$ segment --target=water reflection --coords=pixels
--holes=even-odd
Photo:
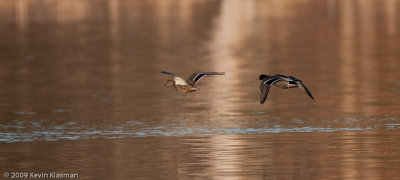
[[[375,83],[367,80],[377,76],[375,73],[378,71],[375,69],[377,60],[379,61],[378,57],[374,56],[375,52],[373,47],[375,43],[375,31],[374,27],[376,23],[374,17],[374,1],[367,0],[360,6],[361,10],[359,16],[361,26],[359,34],[363,37],[360,43],[360,52],[361,60],[360,58],[361,64],[359,65],[361,68],[361,75],[365,81],[361,85],[362,90],[362,103],[376,102],[376,96],[377,92],[375,90]],[[362,106],[364,112],[367,112],[373,115],[377,114],[376,108],[367,106]]]
[[[213,105],[209,109],[216,111],[211,118],[232,113],[232,109],[243,109],[257,99],[257,81],[248,81],[261,72],[270,73],[285,73],[297,75],[309,81],[312,88],[321,99],[320,103],[340,113],[379,115],[380,104],[386,104],[390,99],[384,99],[377,93],[391,80],[378,84],[373,82],[382,81],[379,73],[387,68],[376,61],[385,61],[391,67],[397,67],[398,63],[393,56],[378,56],[381,52],[375,50],[374,44],[383,44],[378,38],[392,35],[396,26],[394,2],[389,0],[384,2],[368,1],[360,3],[360,11],[355,11],[358,7],[357,1],[336,2],[331,0],[326,2],[331,13],[328,17],[328,24],[306,24],[306,26],[330,29],[308,36],[298,36],[305,33],[306,28],[298,28],[291,22],[310,16],[315,16],[318,12],[304,12],[314,1],[300,1],[295,7],[291,2],[285,1],[235,2],[223,1],[219,3],[208,1],[202,3],[194,1],[176,2],[163,1],[158,2],[138,3],[114,0],[104,4],[100,1],[91,6],[86,1],[72,2],[62,1],[58,2],[46,1],[39,12],[37,3],[20,0],[13,3],[4,3],[4,8],[15,7],[15,11],[3,11],[3,20],[14,16],[17,30],[16,52],[8,54],[9,58],[26,59],[27,61],[17,61],[18,71],[12,76],[22,80],[14,86],[17,91],[30,91],[29,82],[45,83],[26,76],[39,77],[39,66],[47,63],[57,70],[43,69],[58,78],[47,78],[47,82],[59,80],[66,86],[69,82],[88,89],[100,85],[101,81],[92,81],[93,76],[102,72],[102,77],[111,84],[105,89],[106,93],[132,87],[148,87],[150,83],[140,81],[141,77],[147,76],[151,81],[159,80],[155,72],[160,69],[170,69],[185,75],[197,70],[220,70],[227,71],[229,76],[215,79],[204,85],[213,97]],[[328,76],[317,69],[312,73],[321,74],[320,77],[313,77],[306,69],[308,64],[315,64],[322,69],[339,66],[340,71],[329,68],[334,76]],[[281,102],[286,102],[296,97],[295,93],[272,91],[271,102],[280,105],[277,97],[284,98]],[[40,37],[29,35],[46,26],[54,30],[46,36]],[[335,63],[333,59],[328,59],[323,63],[316,61],[322,57],[330,57],[333,49],[339,49],[338,56],[333,56],[341,63]],[[339,102],[330,102],[324,91],[341,97]],[[115,97],[122,98],[115,107],[120,107],[127,104],[123,100],[126,94],[118,92]],[[329,33],[332,37],[341,37],[340,41],[335,41],[330,37],[326,37],[323,32]],[[106,22],[96,26],[89,26],[86,22]],[[300,46],[308,41],[313,42],[312,48]],[[58,91],[59,84],[51,83],[47,85]],[[178,34],[191,46],[183,46]],[[383,19],[386,26],[380,26],[376,19]],[[142,9],[146,9],[150,14],[144,19]],[[128,14],[126,7],[139,10]],[[383,15],[375,5],[387,10]],[[132,94],[140,94],[141,89],[134,89]],[[136,28],[136,24],[148,29],[146,31]],[[50,49],[51,54],[40,52],[44,49]],[[293,59],[301,59],[302,64],[294,63]],[[394,48],[389,48],[386,53],[393,54]],[[209,16],[199,14],[207,9]],[[34,94],[27,92],[26,98],[31,98]],[[59,59],[54,62],[46,62],[46,59]],[[322,54],[311,58],[315,51]],[[205,9],[201,6],[211,6],[216,8]],[[55,42],[52,38],[61,43],[52,47]],[[98,11],[104,9],[108,12],[103,14]],[[394,42],[390,42],[382,47],[390,46]],[[390,72],[389,76],[396,76],[395,72]],[[255,105],[251,109],[263,109]],[[71,71],[69,78],[64,75]],[[327,5],[320,2],[316,6]],[[61,97],[56,92],[53,97]],[[151,63],[143,64],[146,59]],[[394,83],[392,88],[399,88]],[[334,21],[340,22],[336,27]],[[318,49],[318,44],[324,48]],[[230,108],[217,108],[225,106]],[[383,28],[388,31],[379,30]]]
[[[53,168],[77,172],[79,176],[88,179],[98,179],[103,177],[127,179],[131,177],[140,178],[186,178],[241,179],[256,179],[299,178],[303,179],[328,177],[342,179],[350,178],[359,179],[369,178],[376,179],[389,179],[398,175],[399,162],[395,160],[399,151],[398,132],[363,132],[359,133],[345,132],[338,132],[334,133],[294,133],[251,135],[224,135],[227,141],[221,142],[216,147],[212,139],[216,136],[204,137],[190,137],[178,138],[174,137],[122,139],[111,140],[101,139],[86,141],[60,141],[52,143],[20,143],[4,144],[0,150],[1,156],[0,164],[3,168],[7,164],[9,169],[28,169],[32,167],[39,171],[53,171]],[[41,163],[51,161],[55,164],[51,167]],[[392,143],[391,149],[387,149],[386,143]],[[12,157],[26,157],[24,161]],[[14,149],[14,151],[7,151],[7,149]]]
[[[342,7],[342,19],[341,40],[342,44],[340,44],[340,53],[343,58],[341,68],[341,82],[342,80],[344,90],[349,91],[343,95],[341,100],[342,102],[342,110],[345,112],[349,112],[351,113],[357,111],[356,102],[356,96],[355,92],[357,86],[355,82],[357,82],[355,75],[356,74],[355,70],[356,66],[355,67],[356,54],[354,38],[355,36],[355,29],[354,24],[355,19],[353,13],[354,15],[354,1],[346,1],[341,3]]]
[[[397,32],[396,27],[398,26],[396,22],[396,21],[398,17],[396,17],[396,11],[397,11],[396,7],[396,3],[399,3],[395,0],[387,0],[385,1],[384,1],[386,5],[385,6],[386,18],[387,22],[386,24],[388,33],[392,34],[396,34]]]

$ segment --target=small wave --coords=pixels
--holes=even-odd
[[[15,132],[8,131],[4,132],[0,132],[0,142],[6,142],[10,143],[15,142],[40,141],[54,141],[66,139],[67,140],[93,139],[98,138],[116,138],[139,137],[179,136],[201,136],[224,135],[247,135],[273,133],[308,133],[317,132],[322,133],[327,132],[350,131],[355,131],[372,130],[376,128],[370,127],[334,128],[312,127],[303,127],[283,128],[279,126],[268,128],[215,128],[197,127],[193,128],[183,127],[164,127],[160,126],[137,129],[118,128],[100,129],[93,128],[87,129],[62,126],[49,126],[51,127],[28,131],[23,131],[19,130]],[[400,129],[400,124],[387,124],[387,129],[389,130]]]

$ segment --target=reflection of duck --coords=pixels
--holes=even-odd
[[[307,93],[311,99],[315,102],[315,100],[313,97],[310,92],[302,82],[301,80],[291,76],[287,76],[279,74],[273,75],[274,76],[270,76],[263,74],[259,75],[259,80],[263,80],[261,81],[260,90],[260,104],[264,104],[264,103],[266,99],[271,85],[275,85],[275,86],[283,89],[299,87],[303,89],[303,91]]]
[[[161,73],[170,75],[174,76],[174,79],[172,80],[167,80],[167,82],[163,85],[166,86],[173,86],[178,92],[185,93],[190,93],[199,90],[196,85],[199,80],[204,77],[208,75],[225,75],[225,73],[223,72],[208,72],[194,73],[186,80],[172,73],[164,71],[161,72]]]

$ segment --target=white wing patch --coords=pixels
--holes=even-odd
[[[263,83],[266,85],[273,85],[276,81],[277,83],[278,79],[271,79],[267,80]],[[271,83],[271,81],[272,81],[272,82]]]
[[[196,83],[202,79],[204,77],[208,75],[201,73],[197,74],[199,75],[195,75],[197,76],[192,80]],[[198,80],[197,78],[200,76],[200,77]]]
[[[187,85],[187,84],[186,80],[185,80],[180,77],[176,77],[178,76],[174,77],[175,84],[178,85]]]

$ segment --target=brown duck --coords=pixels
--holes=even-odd
[[[198,81],[199,81],[204,77],[210,75],[225,75],[225,72],[208,72],[194,73],[186,80],[176,75],[176,74],[164,71],[163,71],[160,73],[173,76],[173,80],[167,80],[164,86],[173,86],[178,92],[183,93],[185,94],[194,92],[199,90],[196,85]]]

